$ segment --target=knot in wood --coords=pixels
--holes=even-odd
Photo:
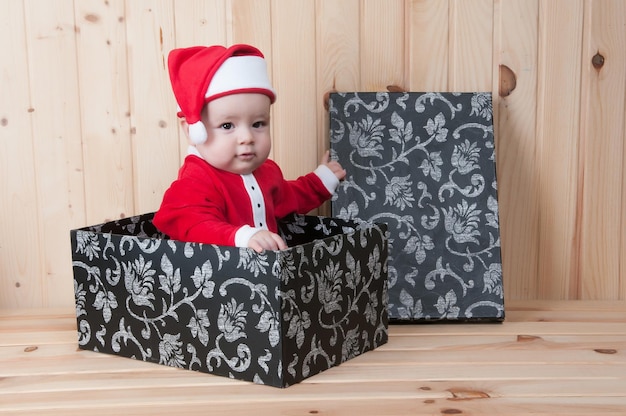
[[[392,84],[393,85],[388,85],[386,88],[388,91],[394,93],[399,93],[406,92],[408,91],[404,88],[400,86]]]
[[[500,79],[499,92],[500,97],[506,97],[510,95],[516,87],[516,76],[514,72],[506,65],[500,65],[499,70]]]
[[[592,57],[592,63],[593,67],[597,70],[599,70],[603,67],[605,60],[604,56],[598,52]]]
[[[616,354],[617,352],[617,350],[615,349],[605,349],[601,348],[603,349],[594,349],[595,352],[602,354]]]

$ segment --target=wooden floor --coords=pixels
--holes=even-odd
[[[279,389],[77,349],[73,310],[35,311],[0,310],[0,415],[230,415],[523,415],[626,415],[626,302],[508,302],[504,324],[455,324],[391,325],[388,344],[286,389]]]

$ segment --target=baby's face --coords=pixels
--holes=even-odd
[[[204,143],[196,145],[198,152],[211,165],[222,170],[238,174],[250,174],[268,158],[271,148],[270,121],[270,109],[271,103],[269,97],[256,93],[243,93],[224,96],[209,102],[205,107],[202,114],[202,120],[206,127],[207,133],[207,139]]]

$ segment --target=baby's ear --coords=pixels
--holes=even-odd
[[[190,145],[191,143],[192,145],[191,141],[189,137],[189,125],[184,118],[180,120],[180,125]]]

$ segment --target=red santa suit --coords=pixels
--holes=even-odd
[[[299,213],[304,214],[318,207],[331,197],[339,181],[328,167],[321,165],[316,171],[294,180],[285,180],[279,166],[269,159],[251,174],[243,175],[228,172],[215,168],[195,154],[189,154],[179,172],[178,179],[173,182],[165,194],[160,208],[152,221],[159,230],[176,240],[212,244],[238,246],[247,246],[248,241],[253,234],[261,229],[277,232],[277,220],[291,213]]]
[[[292,213],[306,213],[320,205],[329,198],[339,184],[339,180],[327,166],[322,165],[314,172],[292,181],[285,180],[280,169],[273,161],[267,160],[251,174],[241,175],[217,169],[201,158],[195,147],[191,146],[191,150],[179,172],[178,178],[165,193],[161,206],[152,221],[164,233],[174,239],[185,241],[246,247],[251,236],[263,228],[277,233],[277,219]],[[207,47],[197,46],[172,50],[168,56],[168,67],[173,90],[178,106],[178,116],[185,119],[188,126],[188,135],[192,144],[204,143],[207,138],[207,131],[201,119],[202,109],[211,101],[229,94],[246,93],[264,94],[274,103],[276,95],[270,83],[263,54],[252,45],[238,44],[227,48],[217,45]]]

